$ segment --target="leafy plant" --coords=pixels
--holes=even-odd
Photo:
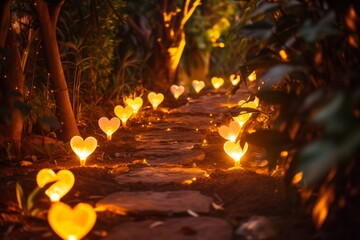
[[[356,172],[359,168],[358,162],[360,141],[359,98],[360,85],[358,81],[359,43],[355,37],[359,32],[356,22],[358,13],[355,2],[349,0],[344,6],[328,0],[324,5],[319,2],[312,4],[306,1],[288,1],[279,2],[261,1],[247,16],[248,21],[239,23],[237,33],[241,38],[245,38],[254,45],[245,52],[245,60],[238,68],[243,80],[240,84],[246,83],[246,79],[254,69],[259,76],[252,90],[262,103],[262,108],[269,118],[268,127],[257,129],[255,133],[245,134],[244,138],[250,143],[263,147],[267,153],[270,167],[280,165],[284,168],[288,185],[296,185],[300,190],[302,198],[312,206],[312,216],[317,227],[322,227],[328,217],[343,211],[351,215],[359,213],[349,212],[359,198],[358,193],[355,198],[351,192],[342,186],[348,185],[352,186],[360,180]],[[279,156],[284,150],[288,153],[285,160]],[[236,85],[230,93],[234,93],[239,88]],[[350,225],[354,226],[358,224],[355,219]],[[245,8],[252,3],[244,3]]]
[[[39,213],[41,209],[37,206],[37,202],[41,196],[43,196],[47,188],[49,188],[54,182],[49,183],[44,186],[43,188],[37,187],[35,187],[31,193],[26,197],[22,187],[19,182],[16,182],[16,196],[19,208],[21,209],[23,214],[28,216],[32,216],[36,217]]]

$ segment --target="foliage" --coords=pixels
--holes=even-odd
[[[317,227],[322,227],[330,211],[347,211],[352,208],[355,200],[351,191],[342,186],[353,186],[360,181],[357,173],[360,141],[359,100],[358,92],[360,91],[358,66],[359,62],[359,12],[354,1],[349,1],[343,4],[331,1],[310,2],[289,0],[280,2],[259,1],[255,9],[247,17],[246,24],[237,24],[237,34],[251,44],[252,48],[244,48],[245,61],[238,66],[244,84],[246,78],[254,69],[259,76],[253,90],[262,102],[263,107],[272,110],[268,113],[271,120],[269,129],[259,129],[254,133],[243,136],[251,143],[265,148],[268,154],[269,166],[281,165],[285,168],[287,182],[301,188],[303,198],[313,204],[312,216]],[[286,161],[279,161],[281,151],[288,151]],[[243,7],[249,6],[250,2]]]
[[[16,182],[16,196],[19,208],[21,209],[24,215],[32,216],[36,217],[39,213],[41,209],[37,206],[37,202],[41,196],[43,196],[47,188],[49,188],[53,183],[53,182],[46,184],[43,188],[37,187],[35,187],[31,193],[26,197],[26,196],[20,183]]]
[[[194,58],[194,53],[198,52],[202,54],[205,52],[209,52],[213,53],[212,56],[214,62],[225,60],[219,55],[229,53],[224,49],[227,49],[227,41],[226,36],[235,20],[234,20],[238,13],[237,4],[233,1],[229,1],[210,0],[206,1],[203,1],[201,6],[196,10],[193,17],[189,21],[185,28],[187,44],[182,59],[182,64],[185,68],[186,72],[190,75],[190,67],[193,66],[197,67],[198,63],[196,58]],[[220,75],[225,74],[226,70],[224,68],[229,64],[226,64],[210,69],[210,75]]]

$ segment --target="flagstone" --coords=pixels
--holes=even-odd
[[[200,178],[205,176],[206,172],[198,168],[171,167],[144,167],[142,168],[138,168],[132,169],[126,173],[120,172],[120,174],[115,174],[114,177],[117,182],[121,184],[126,183],[141,182],[155,184],[165,184],[174,182],[175,183],[180,183],[186,180],[190,180],[194,178]]]
[[[212,202],[211,198],[202,194],[199,191],[183,190],[177,191],[156,192],[154,191],[130,192],[116,192],[107,196],[98,202],[95,207],[122,214],[127,212],[136,213],[152,212],[175,213],[187,212],[189,209],[197,213],[208,213],[210,209],[210,205]]]
[[[221,219],[212,217],[186,217],[182,218],[178,218],[168,219],[164,221],[156,221],[150,220],[135,222],[129,222],[122,224],[110,231],[110,232],[105,239],[111,239],[132,240],[136,239],[159,240],[197,240],[201,239],[212,240],[228,240],[232,239],[232,235],[231,226],[225,221]]]

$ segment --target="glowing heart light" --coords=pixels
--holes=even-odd
[[[231,74],[230,76],[230,80],[232,84],[233,85],[234,85],[238,84],[240,80],[240,76],[239,75]]]
[[[234,119],[233,120],[237,122],[240,126],[241,127],[247,122],[251,115],[251,113],[241,113],[237,116],[232,118]]]
[[[212,76],[211,82],[213,86],[215,89],[219,89],[224,83],[224,79],[223,78],[213,77]]]
[[[151,103],[154,110],[156,110],[159,105],[161,104],[164,99],[164,95],[161,93],[150,92],[148,95],[148,99],[150,103]]]
[[[235,142],[240,132],[241,128],[240,124],[236,121],[232,121],[229,125],[229,127],[224,125],[219,128],[218,130],[220,135],[227,140],[232,141],[230,142]]]
[[[246,152],[248,148],[248,144],[246,142],[243,149],[242,147],[241,149],[240,143],[238,142],[235,143],[230,141],[226,141],[224,145],[224,151],[234,160],[235,164],[235,166],[239,166],[240,165],[240,161],[242,157]]]
[[[127,106],[124,108],[121,106],[119,105],[115,107],[114,110],[115,115],[121,120],[123,126],[125,127],[126,125],[127,120],[130,118],[133,113],[133,108],[131,106]]]
[[[141,97],[137,97],[134,99],[129,98],[125,101],[128,106],[132,107],[133,111],[133,114],[137,114],[137,113],[142,106],[143,105],[143,101]]]
[[[170,90],[173,95],[175,99],[177,99],[184,93],[185,89],[183,86],[173,85],[170,88]]]
[[[88,234],[95,224],[96,222],[97,216],[95,211],[91,205],[84,203],[79,203],[72,209],[69,205],[59,202],[52,205],[48,213],[48,220],[49,224],[55,233],[63,239],[70,240],[76,240],[81,239]]]
[[[120,122],[119,118],[115,117],[109,120],[107,117],[101,117],[98,122],[100,129],[107,134],[107,139],[111,141],[112,135],[120,126]]]
[[[248,80],[251,81],[251,82],[256,80],[256,72],[254,71],[248,76]]]
[[[247,102],[244,100],[240,100],[238,103],[239,106],[243,108],[251,108],[256,109],[259,103],[259,100],[256,96],[254,101],[251,101]],[[247,120],[251,117],[252,113],[250,113],[240,112],[240,113],[237,117],[233,117],[233,119],[239,123],[241,127],[244,125]]]
[[[96,149],[97,145],[97,140],[93,137],[87,137],[84,141],[82,137],[78,136],[74,136],[70,141],[70,145],[72,149],[75,153],[80,159],[80,166],[85,166],[86,160],[87,157]]]
[[[60,171],[56,173],[53,170],[45,168],[39,171],[36,177],[36,181],[38,186],[42,188],[47,184],[51,182],[55,182],[44,192],[50,198],[51,202],[56,202],[58,201],[65,195],[70,191],[74,184],[75,180],[75,178],[72,172],[68,170],[60,170]]]
[[[204,81],[194,80],[192,81],[192,85],[196,93],[198,93],[205,87],[205,83]]]

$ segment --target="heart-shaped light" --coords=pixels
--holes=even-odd
[[[161,93],[150,92],[148,95],[148,99],[150,103],[151,103],[154,110],[156,110],[159,105],[161,104],[164,99],[164,95]]]
[[[173,95],[175,99],[177,99],[184,93],[185,89],[183,86],[173,85],[170,88],[170,90]]]
[[[241,127],[247,122],[251,115],[251,113],[241,113],[237,116],[232,118],[234,119],[233,120],[237,122],[240,126]]]
[[[36,181],[38,186],[42,189],[47,183],[54,182],[45,192],[46,195],[50,198],[51,202],[55,202],[59,201],[62,197],[70,191],[74,184],[75,180],[75,178],[72,172],[68,170],[60,170],[60,171],[56,173],[53,170],[45,168],[39,171],[36,177]]]
[[[204,81],[194,80],[192,81],[192,85],[196,93],[198,93],[205,87],[205,83]]]
[[[248,76],[248,80],[251,81],[251,82],[256,80],[256,72],[254,71]]]
[[[78,136],[74,136],[70,141],[71,148],[80,159],[80,165],[85,167],[86,159],[96,148],[97,146],[97,140],[93,137],[87,137],[84,141],[82,137]]]
[[[143,105],[143,101],[141,97],[137,97],[134,99],[129,98],[125,101],[128,106],[132,107],[133,111],[133,114],[137,114],[137,113],[142,106]]]
[[[230,76],[230,80],[232,84],[232,85],[236,85],[240,80],[240,76],[239,75],[231,74]]]
[[[224,145],[224,151],[234,160],[235,164],[235,166],[239,166],[241,157],[245,154],[248,148],[248,144],[246,142],[243,149],[242,147],[241,149],[240,143],[238,142],[235,143],[230,141],[226,141]]]
[[[121,120],[123,126],[125,127],[126,125],[127,120],[130,118],[133,113],[133,108],[131,106],[127,106],[124,108],[121,106],[119,105],[115,107],[114,110],[115,115]]]
[[[244,100],[240,100],[238,103],[239,106],[243,108],[251,108],[256,109],[259,103],[259,100],[256,96],[254,101],[251,101],[247,102]],[[237,117],[233,117],[233,119],[239,123],[241,127],[246,123],[245,122],[249,119],[252,114],[253,113],[249,113],[241,112],[240,113]]]
[[[88,234],[95,224],[97,216],[95,211],[91,205],[84,203],[79,203],[72,209],[69,205],[59,202],[52,205],[48,213],[48,220],[49,224],[55,233],[63,239],[70,240],[76,240],[81,239]]]
[[[212,77],[211,82],[213,86],[215,89],[219,89],[224,83],[224,79],[222,78],[216,77]]]
[[[219,128],[218,130],[220,135],[227,140],[232,141],[230,142],[235,142],[240,132],[241,128],[241,127],[237,121],[232,121],[229,125],[229,127],[224,125]]]
[[[107,134],[107,139],[111,141],[112,135],[120,126],[120,122],[119,118],[115,117],[114,117],[110,120],[106,117],[101,117],[98,122],[100,129]]]

